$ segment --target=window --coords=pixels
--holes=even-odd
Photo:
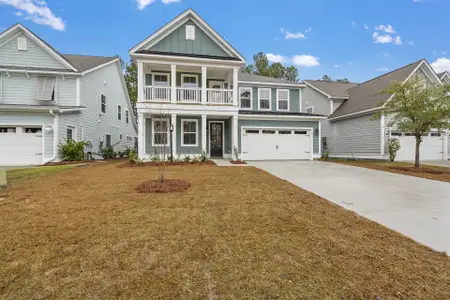
[[[182,146],[198,146],[198,142],[197,144],[198,139],[197,134],[198,125],[198,121],[196,120],[190,120],[182,119],[181,122],[181,130],[182,142]]]
[[[182,77],[182,86],[184,87],[193,88],[197,88],[198,86],[198,76],[196,75],[191,75],[183,74]]]
[[[34,99],[40,101],[51,101],[55,100],[55,93],[56,77],[38,76],[34,93]]]
[[[283,90],[279,89],[281,90],[277,90],[277,109],[280,110],[289,110],[289,90]]]
[[[76,129],[72,126],[68,126],[66,132],[66,137],[67,141],[72,140],[73,140],[74,136],[74,129]]]
[[[402,133],[400,132],[391,132],[391,136],[395,136],[400,137],[402,136]]]
[[[245,109],[251,109],[252,107],[252,88],[248,88],[244,87],[245,88],[240,88],[239,92],[240,98],[240,108]]]
[[[292,133],[292,131],[286,130],[279,130],[278,134],[279,133],[281,135],[288,135]]]
[[[271,89],[259,89],[259,109],[262,110],[270,110],[271,108],[271,99],[270,95],[271,93]]]
[[[195,40],[195,26],[193,25],[186,25],[186,40]]]
[[[314,112],[314,108],[313,107],[309,107],[307,108],[306,109],[306,113],[313,114]]]
[[[26,127],[23,129],[25,133],[42,133],[41,128],[35,127]]]
[[[27,51],[27,40],[25,36],[19,36],[17,42],[19,52],[20,51]]]
[[[104,113],[105,115],[106,111],[106,96],[102,94],[101,97],[101,113]]]
[[[259,130],[246,130],[246,133],[249,134],[259,134]]]
[[[118,115],[117,116],[118,120],[121,120],[122,118],[121,111],[122,113],[121,107],[122,106],[118,105],[117,110]]]
[[[16,131],[16,127],[0,127],[0,133],[15,133]]]
[[[430,135],[432,137],[439,137],[442,135],[438,132],[431,132]]]
[[[120,141],[121,140],[123,139],[123,135],[121,133],[119,136]]]
[[[169,76],[168,74],[160,73],[153,73],[153,85],[156,86],[169,86]]]
[[[307,133],[307,131],[294,131],[294,134],[301,135],[306,135]]]
[[[152,125],[153,133],[152,146],[168,146],[169,144],[169,120],[167,119],[152,119]]]
[[[106,147],[110,147],[111,145],[111,135],[109,134],[105,134],[105,138],[106,142],[105,145],[106,143]]]
[[[262,133],[265,134],[275,134],[275,130],[263,130]]]
[[[125,112],[126,122],[128,125],[129,121],[129,111],[127,110]]]

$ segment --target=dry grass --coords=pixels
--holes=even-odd
[[[182,192],[188,189],[192,185],[188,181],[184,180],[176,179],[167,179],[163,181],[165,182],[160,182],[160,180],[152,180],[146,181],[138,185],[136,188],[137,191],[143,193],[165,193]]]
[[[413,163],[401,162],[375,161],[365,160],[367,161],[353,161],[333,160],[329,160],[332,162],[372,169],[390,172],[400,174],[407,175],[429,179],[441,181],[450,183],[450,168],[446,167],[434,166],[423,164],[419,169],[415,168]]]
[[[338,207],[308,192],[252,167],[180,166],[168,167],[168,178],[189,180],[193,185],[186,192],[169,194],[142,194],[133,190],[140,180],[157,178],[158,168],[117,168],[118,163],[104,163],[58,173],[19,185],[10,186],[0,196],[0,258],[0,299],[252,299],[375,299],[378,295],[385,299],[448,299],[450,290],[450,258],[444,254],[435,252],[399,234]]]

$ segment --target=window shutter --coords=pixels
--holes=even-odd
[[[186,40],[195,40],[195,26],[191,25],[186,25]]]
[[[17,42],[19,52],[20,51],[26,51],[27,49],[27,40],[25,36],[19,36]]]
[[[52,95],[54,90],[56,79],[56,77],[43,77],[39,76],[37,80],[37,82],[34,95],[34,99],[40,101],[51,101],[52,99]]]

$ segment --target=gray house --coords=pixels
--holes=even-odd
[[[118,150],[135,145],[137,136],[137,126],[129,99],[119,61],[116,58],[61,54],[21,24],[17,24],[0,34],[0,165],[37,165],[59,160],[58,144],[66,139],[89,142],[91,152],[98,152],[100,146],[115,145]]]
[[[423,59],[411,64],[360,84],[351,83],[347,84],[305,80],[306,87],[303,93],[304,97],[303,101],[308,107],[312,107],[311,111],[327,115],[328,119],[322,121],[323,148],[328,149],[331,157],[348,157],[374,159],[388,159],[388,140],[394,137],[400,140],[401,148],[397,156],[397,160],[414,160],[415,138],[409,132],[400,132],[391,126],[389,116],[383,116],[378,120],[371,118],[379,110],[378,103],[389,100],[389,95],[378,94],[381,90],[387,88],[390,83],[395,81],[404,82],[417,75],[427,82],[435,84],[450,84],[448,73],[436,74],[427,61]],[[440,132],[436,129],[424,136],[421,148],[421,160],[445,160],[450,158],[450,141],[448,132]]]
[[[139,156],[143,159],[149,159],[153,156],[160,155],[163,147],[167,153],[171,147],[175,156],[189,156],[198,155],[204,151],[211,157],[231,158],[234,149],[237,149],[243,159],[250,160],[277,159],[312,159],[320,156],[320,122],[325,116],[305,111],[302,101],[302,84],[242,73],[239,69],[246,64],[245,58],[196,13],[189,9],[152,34],[130,50],[131,60],[138,65],[138,99],[137,108],[139,123]]]

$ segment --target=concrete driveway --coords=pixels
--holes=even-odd
[[[418,242],[440,251],[445,251],[450,255],[450,183],[446,183],[437,181],[373,170],[318,161],[310,162],[293,161],[289,162],[263,161],[265,162],[249,162],[250,165],[257,167],[327,199],[332,202],[412,238]]]

